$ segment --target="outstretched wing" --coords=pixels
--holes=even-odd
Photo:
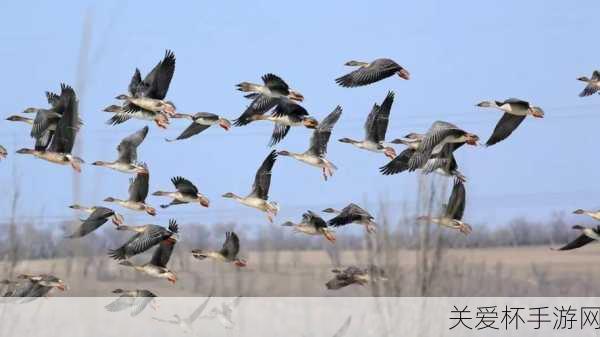
[[[145,172],[146,173],[138,173],[135,178],[131,183],[129,187],[129,200],[136,202],[144,202],[148,194],[149,188],[149,173]]]
[[[118,161],[122,163],[127,163],[131,164],[137,161],[137,147],[142,143],[146,136],[149,130],[148,126],[146,126],[138,131],[128,136],[121,141],[117,148],[119,154]]]
[[[512,134],[513,131],[522,123],[526,116],[519,116],[507,113],[505,112],[497,124],[492,134],[486,143],[486,146],[490,146],[495,144],[505,139]]]
[[[178,191],[184,195],[194,197],[196,197],[198,193],[198,190],[196,186],[190,181],[180,176],[172,177],[171,181],[177,190]]]
[[[268,195],[270,186],[272,169],[277,157],[277,153],[273,149],[265,159],[259,168],[256,173],[252,191],[250,195],[264,200],[268,200]]]
[[[175,56],[173,52],[169,50],[167,50],[164,57],[145,78],[142,83],[141,90],[139,88],[136,94],[143,96],[161,100],[165,98],[171,82],[175,69]]]
[[[221,254],[226,258],[229,260],[231,260],[235,259],[239,251],[239,239],[235,232],[227,232],[226,235],[226,239],[221,250]]]
[[[72,234],[67,236],[67,238],[77,238],[82,237],[94,231],[108,221],[109,218],[114,215],[114,210],[104,207],[97,207],[83,222],[77,230]]]
[[[463,216],[465,208],[466,200],[466,194],[464,184],[459,179],[455,179],[454,185],[448,203],[446,211],[446,216],[456,220],[461,220]]]
[[[336,83],[343,87],[354,87],[368,85],[386,78],[392,76],[403,68],[393,61],[389,59],[379,59],[376,60],[366,67],[362,67],[336,79]]]
[[[556,249],[561,251],[566,250],[571,250],[582,247],[594,241],[595,240],[591,238],[584,234],[581,234],[580,236],[575,239],[564,246],[560,248]]]
[[[310,141],[310,146],[308,152],[316,156],[322,157],[326,154],[327,150],[327,144],[331,135],[332,130],[334,126],[341,116],[342,110],[341,106],[337,106],[331,113],[320,122],[318,126],[314,131]]]

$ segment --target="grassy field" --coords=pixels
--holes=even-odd
[[[420,272],[416,263],[419,259],[419,252],[415,250],[396,250],[394,256],[383,259],[376,256],[374,261],[386,269],[390,280],[378,286],[352,286],[336,291],[328,291],[324,285],[331,276],[332,259],[326,251],[320,250],[307,251],[303,250],[262,252],[247,252],[245,256],[249,262],[248,267],[241,269],[208,261],[196,261],[183,250],[177,252],[170,263],[170,267],[178,276],[178,282],[173,286],[165,280],[149,278],[104,256],[46,260],[30,260],[18,262],[13,270],[7,263],[0,264],[0,271],[7,276],[23,273],[52,273],[64,279],[71,288],[66,292],[54,294],[58,296],[107,296],[114,288],[147,288],[162,296],[233,296],[237,295],[252,296],[441,296],[599,296],[600,292],[594,285],[600,277],[600,271],[594,267],[600,254],[600,245],[591,245],[572,252],[554,252],[547,246],[488,248],[448,249],[435,258],[438,263],[428,280],[427,292],[423,292],[423,279],[417,276]],[[338,258],[341,266],[353,265],[366,266],[371,256],[367,250],[359,251],[340,251]],[[140,261],[146,260],[148,256],[141,256]]]

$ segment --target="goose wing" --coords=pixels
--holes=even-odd
[[[594,241],[595,240],[591,238],[584,234],[582,234],[575,239],[564,246],[560,248],[556,249],[561,251],[566,250],[571,250],[582,247]]]
[[[57,123],[61,116],[60,114],[51,110],[44,109],[40,109],[36,114],[33,123],[30,135],[33,138],[38,138],[53,125]]]
[[[264,200],[268,200],[268,194],[270,186],[272,169],[277,157],[277,153],[273,149],[265,159],[259,168],[256,173],[252,191],[250,195]]]
[[[338,105],[329,115],[322,120],[314,131],[310,141],[310,146],[307,152],[311,154],[316,156],[321,157],[325,155],[327,151],[327,145],[333,128],[336,123],[339,119],[341,115],[342,111],[342,107]]]
[[[150,262],[153,265],[165,268],[172,254],[176,242],[172,240],[164,240],[159,243],[158,248],[154,252],[152,258]],[[173,233],[178,233],[178,225],[174,219],[169,219],[169,227]]]
[[[117,150],[119,155],[118,162],[131,164],[137,161],[137,148],[143,141],[147,135],[149,130],[148,126],[146,126],[138,131],[130,135],[123,139],[117,147]]]
[[[442,121],[435,121],[432,125],[422,140],[414,155],[409,159],[409,170],[413,171],[422,167],[430,157],[435,148],[439,146],[447,137],[452,136],[458,137],[464,135],[465,132],[454,125],[450,123]]]
[[[195,135],[200,133],[210,127],[210,125],[204,125],[193,122],[174,140],[180,140],[189,138]]]
[[[523,121],[526,117],[525,115],[519,116],[507,113],[505,112],[497,124],[491,136],[486,143],[486,146],[490,146],[495,144],[507,138]]]
[[[337,216],[329,220],[328,223],[330,226],[335,227],[343,226],[354,222],[362,220],[365,215],[370,216],[363,209],[358,206],[354,204],[350,204],[343,209]]]
[[[224,243],[220,252],[226,259],[231,260],[235,259],[239,251],[239,239],[235,232],[226,232],[226,239]]]
[[[175,69],[175,56],[173,52],[169,50],[167,50],[164,57],[144,79],[136,92],[137,96],[143,96],[161,100],[165,98],[171,82]]]
[[[170,237],[173,234],[160,226],[152,225],[147,225],[146,230],[141,233],[137,233],[130,238],[122,247],[114,251],[110,251],[109,255],[115,259],[119,260],[139,254],[146,251],[156,245]]]
[[[149,186],[149,173],[138,173],[135,178],[131,182],[129,188],[129,200],[136,202],[144,202],[148,194]]]
[[[408,163],[410,159],[415,152],[415,149],[407,148],[404,150],[387,164],[380,168],[380,172],[384,175],[391,175],[403,172],[409,168]]]
[[[394,99],[394,93],[390,90],[381,105],[382,106],[374,105],[372,110],[368,117],[364,127],[366,134],[366,139],[375,143],[383,142],[385,138],[389,120],[389,116]]]
[[[377,59],[367,66],[366,67],[362,67],[336,79],[336,83],[343,87],[354,87],[368,85],[389,77],[392,76],[403,68],[394,61],[390,59]]]
[[[71,153],[74,145],[75,137],[79,127],[78,106],[77,98],[74,90],[69,86],[65,84],[61,84],[61,90],[60,101],[58,110],[62,112],[62,116],[58,121],[55,132],[50,145],[50,151],[62,153]]]
[[[196,197],[198,193],[198,190],[196,186],[190,181],[180,176],[178,176],[173,178],[172,177],[171,181],[177,190],[178,191],[184,195],[194,197]]]
[[[465,208],[466,200],[466,194],[464,185],[459,179],[455,179],[453,188],[448,203],[446,210],[446,216],[453,219],[457,220],[461,220],[463,216]]]
[[[138,96],[142,93],[143,89],[142,84],[142,79],[140,71],[138,68],[136,68],[132,77],[129,84],[128,89],[129,93],[133,96]]]
[[[286,96],[289,94],[289,87],[286,82],[276,75],[271,73],[261,76],[265,86],[272,92],[274,92]]]
[[[234,126],[243,126],[248,124],[253,121],[253,117],[257,115],[261,115],[265,113],[277,105],[280,99],[258,94],[251,94],[250,97],[254,97],[252,102],[246,109],[238,118],[234,120]]]

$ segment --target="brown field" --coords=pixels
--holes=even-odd
[[[451,248],[437,253],[438,258],[429,256],[428,278],[417,276],[424,272],[417,267],[416,260],[422,261],[418,250],[395,250],[396,254],[386,253],[385,259],[376,254],[375,263],[385,268],[390,280],[377,286],[352,286],[336,291],[328,291],[323,284],[331,277],[332,259],[325,250],[290,250],[245,253],[249,266],[243,269],[211,262],[194,260],[183,250],[177,251],[169,266],[178,274],[178,282],[173,286],[165,280],[149,278],[117,263],[107,257],[80,257],[60,259],[19,261],[12,270],[6,261],[0,265],[0,272],[8,277],[23,273],[52,273],[64,279],[71,287],[66,293],[53,293],[57,296],[107,296],[114,288],[147,288],[162,296],[202,296],[211,294],[217,296],[388,296],[598,296],[600,292],[595,285],[600,277],[600,271],[595,268],[600,252],[600,245],[591,245],[572,252],[556,252],[545,246],[489,248]],[[339,252],[340,265],[367,265],[371,255],[365,250]],[[142,256],[140,262],[148,257]]]

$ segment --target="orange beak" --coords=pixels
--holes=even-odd
[[[231,123],[229,121],[222,119],[219,122],[219,126],[225,130],[228,131],[231,127]]]
[[[324,235],[327,240],[332,243],[335,243],[336,241],[336,239],[333,233],[327,231],[323,233],[325,234]]]

